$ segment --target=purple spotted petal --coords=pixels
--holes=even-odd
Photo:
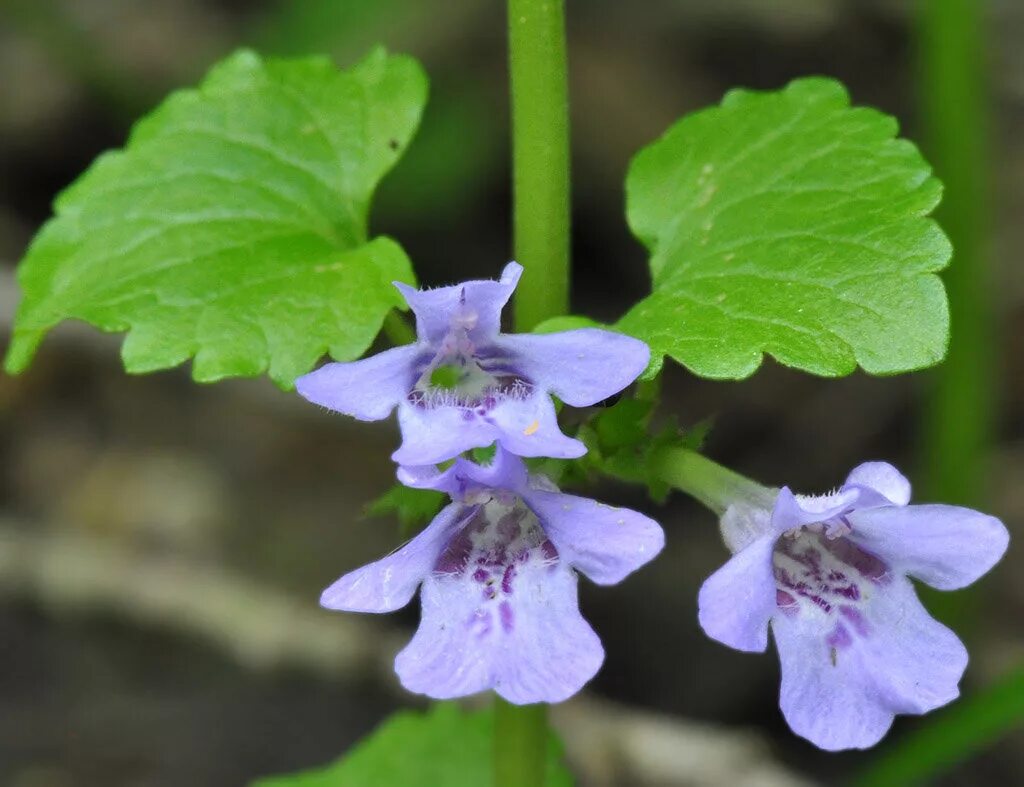
[[[874,746],[886,733],[893,723],[894,713],[878,701],[871,680],[860,661],[849,658],[837,659],[835,667],[831,663],[831,650],[819,625],[814,621],[799,616],[792,618],[780,617],[773,621],[772,629],[781,665],[780,707],[788,724],[793,731],[823,749],[831,751]]]
[[[947,703],[958,695],[957,685],[967,663],[967,653],[955,635],[928,615],[917,599],[909,582],[900,576],[859,610],[856,619],[809,615],[777,615],[771,622],[783,672],[779,703],[792,730],[825,750],[872,747],[888,731],[895,713],[922,713]]]
[[[653,559],[664,547],[664,534],[660,526],[648,517],[631,510],[611,507],[590,499],[554,492],[533,489],[523,494],[525,501],[538,517],[544,530],[557,548],[562,560],[567,561],[597,584],[605,585],[616,584],[633,571]]]
[[[457,315],[467,329],[469,337],[475,341],[490,340],[499,333],[501,311],[514,292],[523,269],[518,263],[510,262],[505,266],[500,280],[474,280],[455,285],[431,289],[419,290],[399,282],[395,284],[415,314],[419,340],[434,343],[440,342],[450,331],[453,316]]]
[[[421,350],[414,344],[391,349],[365,359],[348,363],[329,363],[318,369],[297,379],[295,383],[298,393],[311,402],[365,421],[379,420],[388,416],[394,408],[407,394],[415,382],[414,361]]]
[[[493,687],[493,648],[487,637],[493,633],[494,621],[491,616],[478,613],[480,602],[479,590],[467,576],[431,575],[421,588],[421,621],[413,639],[395,658],[395,670],[403,686],[410,691],[438,699],[447,699],[476,693]]]
[[[698,619],[706,634],[717,641],[742,651],[761,652],[767,647],[768,622],[776,610],[776,587],[772,569],[772,554],[776,538],[773,533],[756,539],[735,555],[705,581],[698,595]]]
[[[972,583],[990,570],[1006,551],[1010,534],[998,519],[966,508],[944,505],[914,505],[897,507],[893,506],[855,510],[848,518],[853,529],[850,538],[892,563],[898,570],[910,574],[939,589],[950,590],[961,588]]]
[[[344,611],[377,613],[390,612],[405,606],[412,598],[421,582],[429,573],[448,542],[464,525],[468,513],[464,506],[453,503],[442,510],[430,525],[404,546],[389,556],[344,575],[323,592],[320,603],[325,608]]]
[[[905,506],[909,503],[911,496],[911,484],[894,466],[884,462],[868,462],[860,465],[853,470],[846,479],[843,489],[860,488],[862,493],[857,502],[858,507],[885,505]]]
[[[411,691],[439,699],[458,697],[491,688],[511,703],[559,702],[574,694],[595,675],[603,660],[603,649],[596,635],[578,611],[575,574],[564,564],[537,564],[522,568],[515,580],[515,593],[492,608],[481,596],[479,586],[468,576],[433,575],[422,585],[422,621],[411,643],[396,657],[395,668],[403,685]]]
[[[604,330],[588,328],[544,335],[524,334],[502,336],[499,345],[517,359],[525,376],[556,395],[567,404],[578,407],[592,405],[617,393],[634,381],[647,366],[650,356],[649,348],[645,343],[631,337]]]
[[[771,522],[774,532],[781,533],[794,528],[822,522],[842,514],[851,509],[860,494],[858,489],[845,489],[830,495],[814,496],[794,495],[788,487],[783,487],[779,492],[773,509]]]

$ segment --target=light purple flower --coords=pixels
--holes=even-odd
[[[395,282],[417,318],[417,341],[356,362],[328,364],[296,380],[297,391],[308,400],[362,420],[383,420],[397,407],[403,442],[392,458],[401,465],[426,465],[445,461],[469,449],[499,443],[518,456],[576,458],[587,452],[582,443],[561,433],[550,393],[572,406],[590,406],[622,390],[648,366],[649,348],[637,339],[599,329],[582,329],[544,335],[500,333],[500,314],[515,288],[523,268],[515,262],[507,264],[499,281],[483,280],[423,291]],[[455,385],[446,386],[437,378],[447,371]]]
[[[406,689],[442,700],[492,689],[512,703],[558,702],[576,693],[598,670],[604,658],[600,640],[578,610],[576,569],[601,586],[614,584],[656,556],[663,546],[663,532],[656,522],[636,512],[561,493],[544,476],[529,476],[521,459],[499,448],[493,463],[484,467],[460,458],[443,473],[433,468],[401,468],[398,475],[407,485],[442,490],[454,499],[423,532],[392,554],[343,576],[323,593],[321,603],[325,608],[358,612],[389,612],[407,605],[421,584],[422,618],[415,636],[396,658],[395,670]]]
[[[967,664],[967,652],[957,636],[929,615],[917,598],[910,575],[942,591],[963,588],[987,572],[1002,556],[1008,544],[1008,532],[999,520],[968,509],[945,505],[910,505],[910,482],[888,463],[870,462],[855,468],[839,491],[819,497],[794,495],[787,487],[777,492],[772,509],[761,503],[738,502],[722,515],[722,532],[734,556],[705,582],[699,594],[699,620],[708,636],[742,651],[764,651],[770,623],[779,654],[782,676],[779,704],[792,730],[826,750],[871,747],[885,735],[896,714],[922,714],[958,697],[958,684]]]

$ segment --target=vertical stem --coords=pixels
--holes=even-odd
[[[569,171],[568,98],[564,0],[508,0],[508,16],[512,127],[515,258],[526,268],[515,300],[515,324],[518,331],[528,331],[544,319],[565,314],[568,308],[569,266]],[[496,698],[495,713],[494,768],[496,787],[543,787],[545,781],[547,738],[547,705],[516,706]]]
[[[569,171],[568,98],[564,0],[508,0],[508,13],[512,124],[514,215],[514,246],[516,258],[526,269],[515,301],[515,321],[518,331],[528,331],[544,319],[565,314],[568,309],[569,239]]]
[[[494,753],[495,787],[542,787],[545,781],[547,741],[547,706],[543,704],[520,706],[511,704],[500,698],[495,698],[495,730]]]
[[[927,152],[946,188],[938,216],[954,247],[954,259],[944,276],[951,306],[951,339],[947,360],[935,374],[927,409],[923,447],[928,493],[949,502],[977,506],[984,502],[987,457],[992,438],[995,397],[992,308],[986,241],[989,200],[989,170],[987,136],[988,101],[985,86],[983,15],[988,3],[977,0],[921,0],[919,40],[920,89]]]

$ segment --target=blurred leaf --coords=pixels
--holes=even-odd
[[[389,23],[395,26],[396,20],[418,10],[417,0],[304,0],[297,2],[290,0],[277,0],[253,34],[261,47],[286,54],[297,55],[312,51],[332,51],[364,48],[373,40],[379,40]]]
[[[959,763],[963,763],[997,741],[1008,732],[1024,724],[1024,668],[1018,668],[984,690],[930,716],[913,732],[900,741],[887,753],[878,758],[854,783],[859,787],[902,787],[909,785],[929,783],[932,778]]]
[[[355,358],[371,343],[389,309],[403,306],[391,280],[415,281],[409,261],[399,246],[386,237],[367,241],[367,213],[375,186],[405,148],[415,130],[426,98],[426,79],[416,61],[377,51],[348,72],[340,72],[325,58],[265,61],[245,50],[216,65],[198,89],[178,91],[135,127],[125,150],[103,154],[81,178],[57,198],[56,215],[37,236],[18,272],[23,294],[6,363],[11,373],[25,369],[45,333],[63,319],[82,319],[106,331],[130,331],[121,350],[126,369],[136,374],[174,366],[194,355],[193,376],[198,382],[268,372],[285,389],[326,351],[339,361]]]
[[[403,711],[395,714],[345,756],[327,767],[284,776],[271,777],[258,780],[250,787],[381,787],[385,785],[400,787],[485,787],[492,784],[492,749],[494,726],[493,709],[465,712],[452,703],[439,703],[426,713]],[[551,734],[548,749],[548,770],[545,784],[551,787],[571,787],[574,779],[561,763],[561,743]]]
[[[432,520],[445,503],[446,497],[444,493],[428,489],[417,489],[396,484],[381,496],[366,505],[365,511],[368,516],[386,516],[395,513],[400,523],[402,535],[406,537],[417,531]]]
[[[506,133],[500,113],[495,112],[493,95],[489,85],[481,80],[473,81],[460,76],[453,84],[450,76],[443,82],[445,75],[433,74],[434,89],[417,135],[404,157],[382,184],[377,202],[380,215],[389,217],[400,216],[403,224],[435,225],[439,222],[457,223],[460,216],[476,207],[483,198],[483,190],[497,179],[505,161],[500,144]]]
[[[650,343],[655,358],[668,354],[700,376],[738,380],[756,371],[766,351],[786,365],[827,377],[849,374],[859,365],[875,374],[897,373],[936,364],[944,354],[948,333],[947,303],[937,272],[947,264],[951,246],[935,222],[925,217],[940,200],[941,186],[913,144],[896,138],[896,120],[870,108],[851,108],[844,88],[832,79],[812,78],[795,81],[779,92],[731,91],[719,106],[687,116],[633,160],[627,182],[628,219],[634,232],[650,250],[654,292],[630,311],[617,327]]]

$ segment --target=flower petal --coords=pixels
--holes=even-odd
[[[471,339],[475,341],[489,339],[499,334],[502,309],[510,298],[515,289],[523,269],[518,263],[510,262],[505,266],[500,280],[473,280],[450,286],[419,290],[399,282],[394,283],[416,315],[417,333],[420,340],[436,343],[446,336],[454,320],[462,320]]]
[[[904,577],[896,577],[857,610],[857,623],[829,638],[838,626],[847,626],[842,616],[829,618],[804,614],[775,616],[772,625],[783,671],[779,705],[792,729],[825,750],[871,747],[886,734],[895,713],[920,714],[946,704],[958,695],[958,683],[967,664],[967,652],[954,634],[931,617],[918,600],[910,582]]]
[[[423,408],[403,400],[398,406],[398,417],[403,440],[401,445],[392,455],[392,459],[398,464],[412,467],[435,464],[448,460],[467,450],[490,445],[500,436],[500,430],[493,424],[477,416],[472,410],[455,406]]]
[[[493,688],[510,703],[560,702],[575,693],[595,674],[603,660],[603,649],[596,635],[578,611],[575,576],[568,566],[547,564],[524,568],[516,579],[515,597],[505,613],[487,607],[479,593],[479,587],[465,576],[433,575],[424,582],[422,594],[423,613],[421,623],[410,644],[397,655],[394,667],[403,685],[409,690],[438,699],[455,698]]]
[[[664,547],[664,532],[655,521],[635,511],[608,506],[586,498],[554,492],[533,489],[523,493],[525,501],[538,517],[544,530],[557,549],[560,557],[598,584],[609,585],[618,583],[633,571],[653,559]]]
[[[880,695],[890,708],[898,713],[921,714],[949,703],[959,695],[958,684],[968,664],[968,654],[963,644],[953,632],[933,618],[920,602],[910,581],[903,576],[878,591],[864,609],[870,633],[863,641],[865,666],[876,682]]]
[[[485,633],[487,624],[493,627],[491,617],[477,614],[481,603],[478,588],[464,575],[444,575],[432,574],[424,580],[421,592],[422,615],[420,624],[411,641],[395,658],[395,670],[403,686],[410,691],[438,699],[448,699],[477,693],[493,686],[493,648]]]
[[[867,462],[861,464],[850,473],[843,486],[844,490],[850,487],[860,487],[864,491],[857,502],[859,507],[890,504],[900,506],[906,506],[911,498],[911,486],[909,480],[890,464],[883,462]]]
[[[825,521],[848,511],[859,497],[860,493],[858,489],[844,489],[833,494],[817,496],[805,495],[794,495],[788,487],[783,487],[777,496],[771,518],[771,525],[775,533],[781,533],[794,528]]]
[[[487,418],[499,431],[498,441],[511,453],[525,457],[577,458],[585,454],[587,449],[582,442],[564,435],[559,428],[553,403],[548,395],[539,391],[526,398],[508,398],[499,402]]]
[[[499,443],[496,449],[494,457],[490,464],[482,465],[463,458],[456,459],[447,469],[441,470],[435,465],[417,466],[400,466],[397,472],[399,481],[407,486],[444,492],[454,499],[460,499],[473,487],[500,489],[518,493],[527,488],[528,478],[526,466],[519,457],[503,449]]]
[[[464,524],[467,515],[476,510],[454,503],[444,508],[424,530],[400,549],[382,559],[359,568],[343,576],[323,592],[319,603],[325,608],[344,611],[381,613],[394,611],[408,604],[420,583],[430,572],[446,545]]]
[[[468,407],[442,406],[427,408],[417,406],[405,400],[399,403],[398,414],[403,440],[402,445],[392,455],[393,461],[410,467],[440,463],[472,448],[489,446],[498,440],[512,454],[525,457],[577,458],[587,452],[582,442],[565,436],[559,429],[553,404],[547,395],[539,392],[525,398],[511,397],[497,402],[491,410],[482,412]]]
[[[517,597],[513,604],[515,622],[507,646],[498,649],[496,656],[496,692],[512,704],[527,704],[539,702],[558,703],[574,695],[596,674],[604,660],[604,652],[600,639],[579,612],[576,576],[565,563],[554,566],[537,567],[517,580]]]
[[[647,367],[651,352],[645,343],[632,337],[601,329],[586,328],[551,334],[519,334],[502,336],[498,344],[511,353],[526,376],[543,389],[552,391],[563,401],[573,406],[588,406],[605,399],[624,389]]]
[[[379,420],[387,417],[398,403],[405,397],[415,384],[414,361],[422,349],[416,343],[394,348],[364,359],[348,363],[329,363],[312,372],[298,378],[295,383],[298,393],[311,402],[365,421]]]
[[[1004,525],[996,518],[965,508],[946,505],[916,505],[912,506],[890,506],[855,510],[848,517],[853,529],[850,538],[910,574],[939,589],[952,590],[969,585],[990,570],[999,560],[1007,548],[1009,535]]]
[[[700,590],[698,598],[698,619],[706,635],[735,649],[751,652],[762,652],[767,647],[768,623],[777,610],[776,589],[772,566],[772,554],[776,538],[772,533],[758,538],[735,555],[705,581]]]
[[[772,620],[772,629],[779,655],[781,670],[780,705],[783,715],[793,732],[807,739],[820,748],[830,751],[874,746],[886,733],[894,720],[894,712],[879,701],[860,660],[838,657],[834,666],[831,661],[831,653],[825,634],[818,622],[801,615],[792,618],[779,614]]]

